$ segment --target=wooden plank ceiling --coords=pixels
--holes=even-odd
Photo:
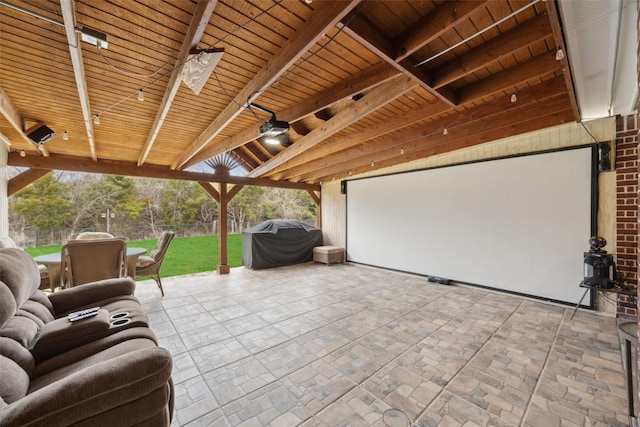
[[[124,0],[94,1],[1,0],[0,4],[0,131],[10,143],[10,164],[42,168],[105,171],[105,163],[129,175],[170,176],[194,166],[203,171],[202,161],[227,152],[245,168],[249,177],[293,183],[316,184],[579,119],[565,58],[556,61],[556,50],[562,46],[555,1],[503,0],[444,1],[198,0]],[[199,95],[181,82],[181,71],[192,49],[213,49],[224,51]],[[259,139],[259,125],[271,117],[260,110],[247,108],[248,101],[261,105],[292,125],[282,146],[266,145]],[[29,142],[24,131],[40,122],[55,130],[55,135],[41,146]],[[84,27],[106,34],[109,47],[100,49],[79,39]],[[145,99],[137,100],[141,88]]]

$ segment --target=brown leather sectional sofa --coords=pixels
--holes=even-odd
[[[40,275],[35,261],[21,249],[0,249],[0,426],[49,425],[102,425],[119,426],[132,425],[169,426],[173,413],[173,384],[171,378],[172,360],[168,351],[160,347],[139,302],[134,296],[135,282],[128,278],[104,280],[48,294],[39,290]],[[97,307],[96,315],[71,322],[68,314]]]

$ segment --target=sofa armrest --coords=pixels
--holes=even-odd
[[[3,425],[71,425],[121,407],[131,406],[127,412],[130,423],[136,424],[136,417],[145,417],[153,411],[162,408],[137,407],[136,403],[154,390],[159,390],[165,397],[160,402],[156,401],[157,406],[166,406],[170,411],[173,397],[170,392],[171,383],[170,379],[172,366],[171,356],[166,349],[158,347],[136,350],[88,367],[43,387],[4,407],[0,406],[0,420]]]
[[[73,322],[66,317],[54,320],[46,324],[40,329],[31,343],[29,348],[36,361],[40,361],[58,354],[60,354],[89,342],[106,334],[111,325],[108,311],[100,309],[95,316]]]
[[[77,310],[82,307],[100,305],[96,303],[115,297],[133,295],[135,290],[135,283],[132,278],[122,278],[108,279],[81,285],[49,294],[48,296],[54,308],[56,315],[59,316]]]

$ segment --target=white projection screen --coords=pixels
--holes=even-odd
[[[583,253],[589,249],[588,242],[592,232],[592,214],[595,168],[592,162],[592,146],[382,176],[347,181],[347,256],[349,261],[416,274],[446,278],[458,282],[478,285],[570,304],[577,304],[585,291],[579,285],[583,277]],[[582,303],[591,306],[591,292]]]

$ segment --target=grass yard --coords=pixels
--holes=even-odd
[[[202,272],[215,271],[218,261],[218,236],[200,236],[196,237],[175,237],[170,245],[161,270],[161,277],[167,277]],[[242,234],[233,234],[228,236],[228,263],[230,267],[237,267],[242,265]],[[62,245],[52,245],[33,248],[25,248],[25,251],[34,257],[45,254],[57,252],[61,250]],[[147,240],[129,241],[127,245],[133,247],[142,247],[148,250],[147,254],[152,250],[156,243],[156,239]]]

